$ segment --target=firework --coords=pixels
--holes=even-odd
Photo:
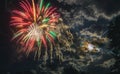
[[[39,4],[37,4],[33,1],[35,0],[30,1],[26,0],[21,0],[23,1],[19,2],[20,8],[20,10],[16,9],[17,10],[12,10],[12,14],[10,24],[11,22],[11,26],[15,28],[15,32],[13,37],[12,40],[16,41],[17,44],[21,44],[19,45],[23,47],[22,48],[21,51],[26,52],[28,54],[33,51],[37,52],[35,54],[41,55],[41,48],[44,48],[46,52],[45,51],[45,55],[47,55],[47,49],[50,48],[51,48],[51,52],[53,50],[53,46],[55,46],[55,42],[57,35],[56,31],[55,30],[57,26],[56,22],[57,23],[59,19],[60,15],[56,12],[57,8],[50,5],[50,3],[44,4],[44,0],[41,0]]]

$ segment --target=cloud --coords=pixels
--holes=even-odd
[[[110,20],[119,15],[120,15],[120,1],[118,0],[117,1],[111,0],[108,1],[108,0],[107,1],[103,0],[56,0],[59,2],[65,5],[66,6],[68,5],[67,9],[68,9],[75,12],[72,13],[73,16],[77,15],[77,17],[81,17],[87,19],[87,20],[96,21],[100,18],[101,18],[105,19]],[[66,13],[68,14],[69,13],[71,17],[71,12]],[[63,8],[64,10],[64,5]]]

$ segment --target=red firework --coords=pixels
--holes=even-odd
[[[17,41],[15,41],[23,47],[22,51],[26,52],[30,52],[34,50],[38,50],[37,49],[33,49],[37,44],[37,47],[40,51],[42,44],[47,50],[48,46],[49,45],[55,45],[55,41],[54,41],[57,35],[55,29],[57,27],[56,23],[57,23],[59,18],[59,14],[56,11],[57,8],[49,5],[51,4],[49,3],[48,2],[45,6],[43,3],[44,3],[43,1],[45,0],[41,0],[40,3],[41,4],[35,4],[34,0],[33,0],[30,2],[27,0],[21,0],[23,1],[19,2],[20,8],[22,10],[15,9],[17,10],[12,10],[12,14],[10,24],[11,22],[11,26],[13,26],[17,30],[14,35],[12,39],[13,40],[17,39]]]

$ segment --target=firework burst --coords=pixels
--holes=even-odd
[[[41,48],[44,48],[46,52],[45,51],[45,55],[47,55],[47,49],[50,48],[51,48],[51,52],[53,50],[53,46],[55,46],[55,41],[57,37],[56,29],[57,25],[56,24],[58,21],[60,16],[59,15],[56,11],[57,8],[50,5],[50,3],[46,3],[48,4],[44,5],[44,0],[41,0],[40,3],[41,4],[35,4],[34,0],[31,1],[31,2],[27,0],[21,0],[23,1],[19,2],[21,10],[15,9],[17,10],[12,10],[12,14],[10,24],[11,22],[11,26],[12,26],[16,29],[13,37],[12,40],[16,40],[17,44],[20,44],[22,46],[22,50],[20,50],[28,54],[33,51],[37,52],[34,54],[42,55],[40,54],[41,52]]]

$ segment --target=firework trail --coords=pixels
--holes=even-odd
[[[37,4],[33,1],[35,0],[30,1],[26,0],[21,0],[23,1],[19,2],[20,8],[20,10],[16,9],[17,10],[12,10],[12,14],[10,23],[13,28],[15,28],[15,32],[13,37],[12,40],[14,40],[19,46],[19,43],[22,48],[21,51],[27,53],[27,55],[31,52],[35,51],[35,56],[37,53],[38,57],[39,58],[41,54],[41,52],[42,50],[40,49],[44,48],[45,53],[43,54],[47,55],[47,49],[51,48],[50,49],[51,53],[53,50],[53,46],[57,45],[56,44],[55,41],[57,37],[57,33],[56,29],[58,26],[57,24],[59,20],[60,16],[57,12],[56,13],[57,8],[50,5],[50,3],[46,3],[48,4],[44,5],[44,0],[41,0],[39,4]],[[52,53],[51,54],[52,56]]]

